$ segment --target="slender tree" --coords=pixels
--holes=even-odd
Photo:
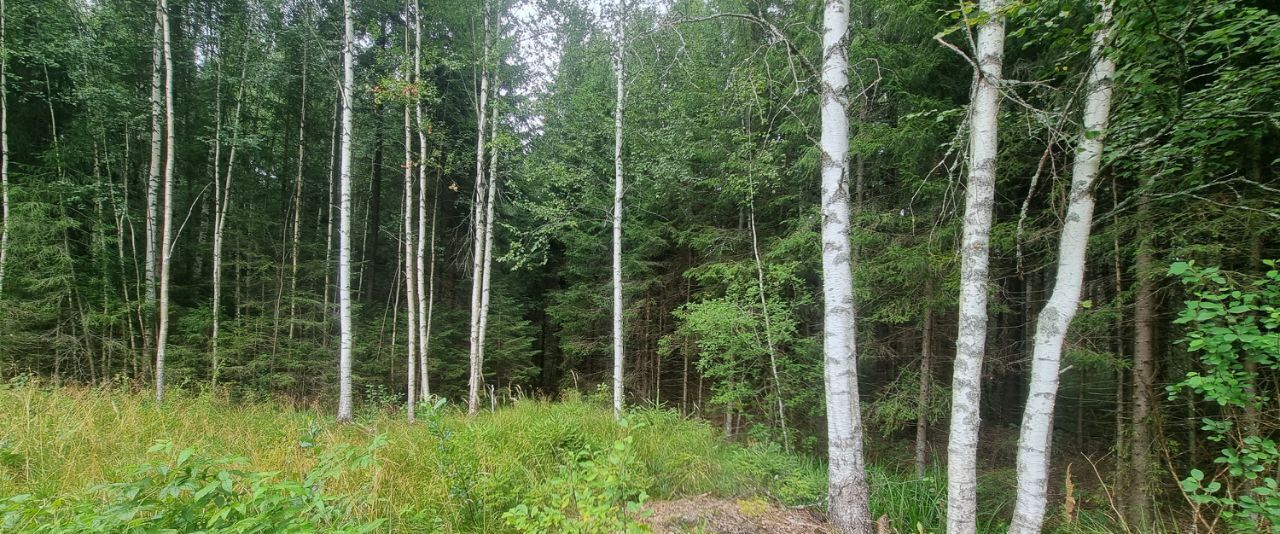
[[[339,343],[339,397],[337,421],[350,424],[353,418],[352,395],[352,346],[353,340],[351,270],[352,241],[351,237],[352,195],[351,147],[352,141],[352,104],[354,85],[353,60],[353,29],[351,0],[343,0],[344,37],[342,43],[343,78],[340,94],[341,102],[341,133],[339,163],[339,233],[338,293],[340,338]]]
[[[418,324],[417,307],[418,303],[417,268],[414,251],[415,236],[413,220],[414,207],[413,158],[413,145],[411,133],[410,108],[407,102],[403,110],[404,146],[402,223],[403,253],[404,261],[405,291],[407,298],[407,407],[406,405],[408,422],[414,422],[418,389],[416,378],[418,374]]]
[[[490,24],[489,1],[483,2],[483,51],[480,68],[476,110],[477,128],[476,153],[476,185],[474,193],[472,216],[473,221],[472,280],[469,363],[468,415],[477,414],[480,390],[483,380],[483,371],[480,359],[479,341],[480,313],[482,296],[484,243],[483,239],[485,188],[484,163],[486,151],[485,134],[489,85],[489,65],[490,45],[489,40]]]
[[[821,227],[824,315],[823,344],[829,466],[829,515],[834,528],[841,533],[870,533],[872,529],[863,453],[861,413],[856,368],[855,306],[851,263],[849,195],[845,183],[848,161],[847,73],[848,0],[826,0],[822,43],[821,100]]]
[[[172,214],[173,208],[173,179],[175,154],[173,92],[173,72],[169,14],[167,0],[159,0],[158,12],[162,14],[162,44],[164,67],[165,134],[165,158],[163,174],[163,201],[160,240],[160,263],[157,336],[155,364],[155,393],[157,402],[163,402],[165,384],[164,379],[165,363],[169,325],[169,296],[171,273],[171,262],[174,243]]]
[[[952,402],[948,448],[948,493],[947,510],[948,532],[952,534],[970,534],[976,531],[977,495],[976,461],[980,421],[979,408],[981,375],[987,332],[987,293],[990,238],[995,191],[998,119],[1004,43],[1004,0],[981,0],[978,7],[985,19],[979,27],[976,48],[977,62],[969,110],[969,172],[962,232],[959,318],[952,386]]]
[[[1082,126],[1074,162],[1066,217],[1061,231],[1056,280],[1050,297],[1037,318],[1030,386],[1021,427],[1017,465],[1017,497],[1010,533],[1033,534],[1041,531],[1046,510],[1053,414],[1058,387],[1062,349],[1068,329],[1077,309],[1085,272],[1086,253],[1092,222],[1094,203],[1094,186],[1099,173],[1105,132],[1109,123],[1114,63],[1105,50],[1109,43],[1112,8],[1111,0],[1099,0],[1091,50],[1092,66],[1089,74]]]
[[[415,86],[414,96],[417,138],[419,145],[417,172],[419,188],[417,202],[418,209],[416,255],[415,253],[416,322],[418,349],[418,363],[420,379],[420,395],[424,400],[430,396],[430,386],[428,365],[430,326],[434,284],[434,263],[435,259],[434,242],[434,208],[432,213],[430,274],[425,276],[423,266],[426,244],[426,199],[428,191],[427,168],[428,154],[421,93],[424,86],[421,75],[421,61],[422,35],[421,8],[417,0],[412,0],[411,4],[414,26],[413,79]],[[424,277],[430,278],[430,282],[424,281]],[[432,202],[438,201],[438,194]]]
[[[7,67],[8,45],[6,30],[6,16],[7,12],[4,0],[0,0],[0,301],[3,297],[5,267],[7,260],[10,222],[8,166],[9,162],[7,84]]]
[[[624,403],[624,342],[622,270],[622,228],[624,185],[623,168],[623,127],[625,84],[624,58],[626,42],[625,37],[625,2],[620,2],[616,23],[617,38],[613,55],[613,66],[615,81],[614,141],[614,167],[615,173],[612,218],[613,241],[612,246],[613,332],[613,410],[615,419],[621,419]]]
[[[933,352],[932,348],[933,326],[933,310],[931,306],[932,288],[927,290],[926,305],[922,322],[921,345],[921,360],[919,370],[919,386],[916,406],[917,412],[915,448],[915,465],[917,477],[923,478],[927,469],[928,455],[929,406],[932,393],[932,366]]]
[[[230,196],[233,172],[237,156],[240,137],[240,118],[244,95],[245,82],[247,75],[247,53],[242,59],[235,106],[232,118],[232,141],[229,153],[226,171],[222,178],[214,176],[215,196],[212,253],[212,288],[213,294],[211,306],[211,382],[216,386],[220,377],[221,365],[219,350],[222,284],[223,250],[225,243],[225,231],[227,216],[230,206]]]
[[[491,106],[490,127],[490,137],[488,177],[484,207],[485,211],[483,229],[483,251],[481,283],[481,296],[479,317],[478,321],[477,358],[482,368],[484,362],[489,310],[490,312],[493,239],[494,207],[496,202],[497,184],[497,170],[498,152],[495,146],[497,131],[497,108],[496,102]]]
[[[297,307],[298,297],[297,293],[299,262],[299,246],[301,231],[301,216],[303,205],[303,192],[305,153],[306,142],[305,138],[308,76],[307,65],[307,49],[304,44],[303,51],[298,128],[297,161],[293,194],[293,215],[290,254],[290,290],[288,338],[294,339],[297,320]]]
[[[161,2],[157,1],[153,34],[151,85],[151,121],[150,158],[148,167],[145,258],[145,284],[146,292],[144,301],[149,311],[154,310],[156,295],[156,244],[158,237],[159,203],[163,143],[161,130],[162,110],[163,63],[162,40],[162,20],[167,16],[163,11]]]

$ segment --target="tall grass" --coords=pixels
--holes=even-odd
[[[337,425],[330,415],[266,400],[232,402],[219,397],[174,391],[160,407],[147,395],[114,388],[49,387],[35,382],[0,386],[0,499],[10,496],[102,498],[88,491],[95,486],[129,479],[137,465],[165,460],[147,452],[154,443],[165,439],[178,448],[193,447],[208,457],[243,457],[245,470],[279,472],[281,477],[299,479],[316,464],[315,450],[341,444],[364,446],[381,434],[390,442],[378,451],[374,467],[337,478],[324,491],[353,498],[359,519],[385,519],[384,528],[399,532],[503,532],[502,513],[539,492],[569,457],[585,449],[601,450],[630,434],[649,494],[654,500],[705,494],[727,497],[765,496],[786,506],[825,507],[826,465],[813,457],[785,454],[776,446],[727,444],[714,427],[669,411],[641,409],[631,413],[627,429],[616,424],[606,404],[574,396],[555,402],[525,398],[470,420],[453,407],[420,410],[418,424],[405,424],[402,412],[387,409],[364,411],[354,425]],[[937,467],[920,479],[913,472],[872,465],[868,473],[873,517],[887,516],[899,532],[945,531],[945,475]],[[984,531],[1003,530],[1002,511],[988,509],[980,522]]]

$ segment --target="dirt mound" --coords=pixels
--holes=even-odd
[[[684,533],[701,532],[723,534],[754,534],[758,533],[803,534],[827,534],[831,532],[824,524],[820,516],[811,510],[785,508],[758,498],[737,500],[716,498],[704,495],[669,501],[652,501],[644,507],[652,513],[646,520],[655,533]]]

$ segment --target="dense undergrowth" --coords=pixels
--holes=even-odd
[[[0,390],[0,528],[13,531],[152,531],[162,525],[178,531],[277,532],[286,530],[464,532],[544,531],[607,532],[643,527],[634,523],[640,501],[706,494],[728,497],[764,497],[784,505],[822,507],[825,496],[825,468],[817,459],[784,453],[772,446],[729,444],[710,425],[663,410],[636,410],[619,426],[605,406],[574,395],[556,402],[526,398],[471,420],[445,403],[422,409],[418,424],[406,425],[401,412],[369,409],[351,426],[340,425],[313,410],[287,407],[276,401],[232,402],[210,396],[176,392],[159,408],[146,395],[120,390],[12,384]],[[875,466],[870,468],[873,514],[888,516],[901,531],[943,531],[944,479],[936,476],[922,479]],[[997,509],[983,523],[984,530],[1003,530]]]

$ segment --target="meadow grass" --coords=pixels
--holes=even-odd
[[[421,410],[417,424],[406,424],[402,410],[365,409],[353,425],[338,425],[331,416],[312,407],[298,408],[276,400],[230,401],[223,397],[174,390],[160,407],[147,394],[116,388],[53,387],[33,382],[0,386],[0,499],[25,493],[37,498],[103,498],[91,489],[108,483],[131,479],[137,465],[172,460],[147,451],[157,442],[170,440],[177,451],[190,446],[208,458],[239,458],[238,467],[251,471],[278,472],[282,478],[300,479],[316,464],[317,450],[341,444],[365,447],[381,434],[389,443],[377,451],[373,468],[339,476],[325,491],[352,498],[359,519],[385,519],[384,528],[393,531],[452,532],[503,532],[502,513],[538,494],[570,456],[579,451],[605,449],[624,436],[631,436],[647,492],[653,500],[705,494],[729,498],[763,497],[786,506],[825,507],[825,463],[810,456],[783,453],[776,445],[727,443],[712,425],[665,410],[636,409],[625,428],[614,421],[606,402],[574,395],[553,402],[545,399],[517,399],[495,411],[468,418],[455,407]],[[942,532],[945,528],[945,474],[937,467],[920,479],[910,469],[871,464],[868,469],[873,517],[887,516],[900,532]],[[1003,531],[1003,513],[988,511],[980,521],[982,531]]]

